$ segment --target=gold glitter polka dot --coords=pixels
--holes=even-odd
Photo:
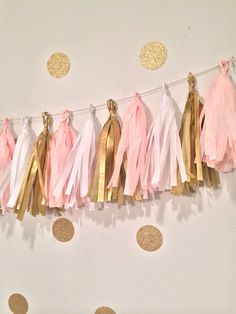
[[[9,298],[8,303],[10,310],[15,314],[26,314],[28,311],[28,304],[24,296],[20,294],[16,293],[17,294],[12,294]]]
[[[48,59],[47,66],[48,71],[51,76],[55,78],[60,78],[64,76],[69,72],[70,68],[70,61],[69,57],[65,54],[61,52],[56,52]]]
[[[103,307],[99,307],[95,312],[95,314],[116,314],[115,311],[108,307],[102,306]]]
[[[69,241],[73,238],[74,234],[74,227],[73,225],[68,219],[64,218],[59,218],[53,223],[52,230],[54,236],[58,241],[63,242],[67,242]]]
[[[159,229],[158,230],[155,226],[149,225],[143,225],[138,231],[136,236],[137,242],[141,248],[147,251],[155,251],[159,249],[161,247],[163,239],[162,240],[162,235]]]
[[[151,70],[155,70],[159,68],[163,65],[166,60],[167,56],[167,51],[164,45],[161,43],[157,41],[152,41],[154,42],[149,42],[144,45],[140,52],[140,61],[143,66],[147,69]]]

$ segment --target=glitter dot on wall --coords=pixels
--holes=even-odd
[[[165,63],[167,56],[167,51],[164,45],[161,43],[157,41],[152,41],[154,42],[149,42],[144,45],[140,52],[140,62],[146,69],[151,70],[155,70],[159,68]]]
[[[162,235],[159,229],[154,226],[150,225],[144,225],[139,229],[137,233],[136,238],[138,244],[143,250],[150,251],[154,251],[158,250],[161,246],[163,241],[162,236]]]
[[[17,294],[13,294],[9,297],[8,304],[10,309],[12,313],[17,314],[26,314],[28,311],[28,304],[24,296],[20,294],[16,293]]]
[[[95,314],[116,314],[115,311],[108,307],[104,306],[100,307],[95,311]]]
[[[57,53],[52,54],[47,63],[47,68],[50,75],[55,78],[60,78],[68,74],[68,73],[70,69],[70,60],[68,56],[64,53],[60,52],[55,52]]]
[[[52,230],[53,234],[56,239],[61,242],[67,242],[71,240],[73,238],[74,234],[74,227],[72,223],[68,219],[64,218],[59,218],[53,223]]]

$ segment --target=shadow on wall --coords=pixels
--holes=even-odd
[[[236,195],[235,191],[236,181],[236,172],[232,173],[221,175],[221,188],[216,190],[205,188],[201,188],[195,193],[190,196],[173,196],[168,192],[156,193],[153,198],[147,201],[137,202],[134,204],[128,204],[120,208],[115,204],[105,204],[103,207],[98,204],[91,204],[90,206],[68,210],[63,214],[72,222],[80,227],[83,226],[84,219],[93,221],[96,225],[101,225],[106,228],[115,227],[117,223],[121,223],[130,220],[135,220],[144,217],[156,217],[152,224],[164,225],[166,211],[171,210],[175,215],[178,222],[187,221],[203,211],[214,207],[215,202],[221,197],[227,197],[228,194],[232,202],[236,204]],[[52,224],[58,217],[51,213],[45,217],[32,217],[26,213],[23,222],[19,222],[11,209],[10,211],[0,218],[1,233],[8,239],[13,235],[16,225],[20,224],[23,230],[22,239],[29,243],[31,249],[33,249],[35,244],[36,234],[40,234],[43,238],[44,234],[51,233]]]

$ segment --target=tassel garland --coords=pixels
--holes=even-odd
[[[195,87],[195,78],[191,72],[188,76],[188,82],[189,90],[182,118],[180,132],[177,125],[175,110],[175,102],[168,92],[167,87],[163,84],[163,100],[156,116],[147,134],[147,125],[145,109],[140,96],[136,93],[125,111],[122,129],[117,117],[117,103],[110,98],[107,102],[109,116],[98,137],[94,105],[90,105],[88,119],[78,136],[70,125],[71,112],[67,110],[63,111],[61,123],[55,133],[51,135],[52,118],[48,112],[42,113],[43,129],[37,139],[30,125],[30,118],[24,117],[22,130],[16,142],[9,129],[10,119],[4,119],[3,128],[0,134],[0,209],[3,215],[7,208],[13,208],[19,220],[23,220],[26,210],[33,216],[46,215],[47,208],[53,208],[60,216],[60,209],[79,207],[89,202],[102,203],[110,202],[117,203],[119,207],[130,201],[148,199],[149,193],[170,190],[173,195],[187,195],[193,193],[201,186],[217,188],[220,183],[218,171],[227,172],[236,168],[236,88],[229,72],[229,67],[234,60],[221,61],[219,65],[219,74],[210,88],[203,107]]]

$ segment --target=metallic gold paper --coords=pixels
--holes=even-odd
[[[158,230],[155,226],[149,225],[144,225],[139,229],[137,233],[136,238],[138,245],[144,250],[149,251],[151,251],[149,252],[158,250],[161,246],[163,241],[162,235],[159,229]]]
[[[70,68],[70,60],[68,56],[64,53],[60,52],[56,52],[48,59],[47,66],[48,71],[51,76],[55,78],[60,78],[64,76],[69,72]]]
[[[116,312],[110,308],[109,307],[101,306],[103,307],[99,307],[95,312],[95,314],[116,314]]]
[[[20,294],[16,293],[18,294],[13,294],[9,297],[8,304],[11,311],[15,314],[26,314],[28,311],[28,304],[24,296]]]
[[[68,219],[64,218],[59,218],[53,223],[52,230],[53,234],[56,239],[61,242],[67,242],[71,240],[73,238],[74,234],[74,227],[72,223]]]
[[[205,180],[207,186],[216,188],[219,183],[219,176],[218,172],[214,169],[210,168],[203,164],[201,160],[200,141],[200,134],[201,128],[199,120],[202,108],[202,104],[200,102],[199,97],[195,88],[195,78],[192,73],[189,73],[188,80],[189,87],[189,91],[188,96],[183,115],[180,132],[180,137],[183,154],[184,163],[187,175],[187,180],[185,183],[181,183],[179,171],[178,169],[177,174],[177,186],[172,188],[172,194],[178,195],[191,193],[195,191],[197,187],[203,185]]]
[[[149,42],[144,45],[140,52],[140,62],[146,69],[151,70],[155,70],[159,68],[163,65],[166,60],[167,56],[167,51],[164,45],[161,43],[157,41],[152,41],[154,42]]]
[[[46,214],[46,206],[42,204],[43,198],[45,199],[44,190],[45,166],[47,152],[49,147],[49,144],[51,137],[49,130],[52,120],[50,114],[45,111],[42,115],[43,120],[44,128],[43,132],[39,135],[33,147],[33,150],[28,164],[23,182],[21,188],[19,196],[17,200],[15,211],[17,214],[17,220],[23,220],[26,209],[34,216],[39,214],[44,215]]]
[[[112,99],[107,101],[107,105],[110,115],[101,132],[99,137],[99,141],[97,149],[97,156],[95,172],[91,183],[88,195],[92,202],[103,202],[114,201],[121,205],[124,203],[124,196],[123,192],[124,188],[124,169],[122,165],[121,175],[118,188],[111,188],[107,189],[107,186],[113,173],[116,156],[121,133],[120,125],[116,117],[117,105]]]

